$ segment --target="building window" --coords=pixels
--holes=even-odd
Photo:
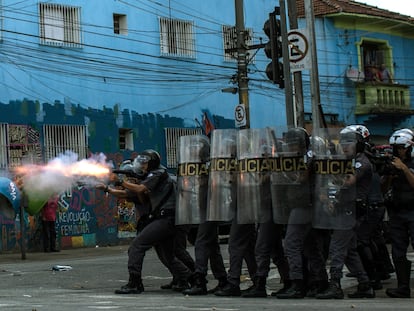
[[[236,27],[234,26],[229,26],[223,25],[222,28],[222,32],[224,52],[224,60],[227,61],[237,61],[237,50],[236,52],[237,44],[237,36]],[[253,30],[250,28],[245,30],[248,32],[248,33],[246,37],[246,45],[252,45],[253,43]],[[230,51],[225,51],[228,50]]]
[[[374,76],[378,70],[380,65],[384,64],[389,71],[393,74],[392,50],[387,41],[383,40],[369,39],[362,39],[358,44],[360,49],[358,50],[361,67],[363,71],[365,76],[365,80],[369,81],[374,79],[371,77]]]
[[[39,13],[40,19],[39,23],[40,27],[40,40],[41,44],[57,46],[74,47],[80,47],[82,43],[81,37],[80,8],[76,7],[47,3],[39,3]]]
[[[134,150],[133,131],[130,129],[120,128],[119,131],[119,149],[122,150]]]
[[[40,135],[38,131],[27,125],[11,125],[4,123],[0,123],[0,170],[7,170],[14,167],[20,166],[24,163],[38,164],[42,162],[42,155],[40,143]]]
[[[195,58],[195,44],[193,28],[193,23],[191,22],[181,20],[165,18],[159,18],[160,28],[160,51],[162,56],[187,57],[191,58]]]
[[[113,19],[114,33],[116,34],[127,35],[127,16],[122,14],[113,14]]]
[[[203,133],[202,128],[165,128],[166,153],[167,157],[167,168],[177,168],[178,166],[177,153],[178,149],[179,137],[189,135],[202,135]]]
[[[87,130],[86,126],[66,125],[43,125],[44,146],[45,160],[47,161],[51,159],[55,158],[61,154],[63,154],[67,151],[71,151],[77,154],[79,159],[84,159],[88,157],[88,153]]]

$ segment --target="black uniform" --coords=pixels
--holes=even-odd
[[[380,245],[373,245],[375,239],[378,241],[377,237],[379,233],[378,230],[383,220],[385,211],[385,207],[383,203],[383,197],[381,191],[381,183],[379,174],[374,171],[368,198],[367,205],[361,207],[357,216],[357,224],[355,229],[357,236],[357,250],[363,263],[363,265],[372,283],[376,289],[380,289],[381,287],[379,266],[378,261],[375,257],[375,255],[379,256],[378,248],[384,246]],[[385,268],[381,268],[382,272]]]
[[[311,178],[311,170],[312,166],[310,154],[309,152],[306,157],[306,169],[301,170],[296,172],[297,178],[292,184],[286,185],[284,191],[286,198],[284,203],[289,213],[288,221],[285,239],[285,253],[287,257],[289,266],[289,278],[292,283],[288,289],[276,294],[277,298],[284,299],[299,298],[303,298],[306,292],[305,279],[304,273],[306,268],[324,265],[324,258],[318,258],[317,244],[312,241],[307,247],[307,251],[305,254],[305,242],[312,228],[311,224],[312,216]],[[314,277],[313,282],[323,278],[315,275],[318,273],[315,269],[312,274]],[[305,255],[308,256],[309,262],[308,267],[306,264]],[[325,280],[327,278],[325,270]]]
[[[357,244],[356,234],[353,226],[348,229],[334,229],[332,233],[329,248],[329,256],[331,260],[330,265],[330,284],[328,289],[324,292],[316,295],[316,298],[323,299],[330,299],[334,298],[339,299],[343,298],[343,292],[340,286],[340,281],[343,275],[342,271],[345,263],[352,274],[356,275],[359,284],[363,284],[358,288],[358,292],[364,292],[364,297],[371,298],[375,295],[369,283],[369,279],[364,269],[359,255],[356,250]],[[357,204],[356,208],[359,208],[367,203],[369,190],[372,178],[372,167],[370,161],[363,152],[359,152],[355,158],[356,180],[356,198],[349,189],[342,193],[340,205],[344,208],[354,205],[356,200]]]
[[[283,242],[283,226],[279,224],[275,224],[272,219],[270,221],[258,224],[256,242],[254,251],[256,260],[257,268],[254,280],[254,285],[245,292],[244,292],[242,296],[247,298],[262,297],[267,297],[266,284],[267,279],[270,268],[271,259],[276,266],[277,266],[280,277],[286,288],[289,284],[289,268],[287,260],[284,253]]]
[[[176,231],[175,220],[175,185],[165,168],[161,167],[148,173],[145,179],[141,181],[141,184],[146,186],[149,191],[150,207],[149,222],[142,230],[133,241],[128,250],[128,269],[130,277],[130,283],[115,292],[119,294],[139,293],[143,291],[142,280],[141,280],[143,261],[147,250],[154,247],[162,263],[167,267],[174,277],[180,281],[186,282],[192,272],[180,261],[174,255],[174,247]]]
[[[194,283],[191,288],[183,291],[183,294],[188,295],[204,295],[208,294],[206,285],[207,281],[206,278],[208,270],[208,262],[210,261],[211,270],[214,276],[219,282],[218,288],[224,286],[227,282],[227,273],[224,264],[223,258],[221,254],[220,246],[218,236],[218,222],[210,222],[209,221],[199,224],[195,244],[195,258],[194,279]]]
[[[392,256],[397,276],[398,284],[398,288],[387,289],[386,294],[393,298],[411,298],[410,281],[411,263],[406,256],[408,247],[410,243],[414,248],[414,190],[409,184],[403,172],[401,170],[392,182],[392,207],[388,209],[390,229],[390,235],[392,247]],[[404,161],[404,163],[413,174],[414,172],[414,162],[411,160]]]
[[[251,278],[253,279],[257,268],[253,250],[256,239],[256,229],[255,224],[238,224],[234,218],[231,226],[228,245],[230,266],[228,271],[227,284],[213,293],[217,296],[241,296],[240,286],[240,277],[243,263],[243,259],[245,261]]]

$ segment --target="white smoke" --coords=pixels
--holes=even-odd
[[[24,165],[21,170],[27,173],[23,175],[24,187],[29,196],[44,197],[50,197],[51,195],[60,193],[77,184],[94,186],[97,182],[105,180],[108,176],[111,168],[110,164],[106,162],[106,156],[102,154],[95,155],[89,158],[79,160],[79,155],[71,151],[66,152],[51,160],[45,165]]]

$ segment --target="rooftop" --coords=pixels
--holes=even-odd
[[[363,3],[358,2],[351,0],[313,0],[314,14],[316,16],[322,16],[334,14],[343,14],[362,15],[366,15],[372,17],[376,17],[395,20],[412,24],[414,27],[414,18],[407,15],[403,15],[395,12],[393,12],[370,5]],[[305,17],[304,0],[296,0],[297,6],[297,11],[298,17]]]

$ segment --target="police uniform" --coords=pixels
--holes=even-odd
[[[218,222],[208,221],[198,225],[197,235],[194,247],[195,253],[195,266],[194,270],[193,283],[191,288],[187,289],[182,292],[185,295],[205,295],[208,293],[206,285],[207,281],[206,278],[208,270],[208,265],[209,259],[212,272],[214,276],[219,282],[218,287],[224,286],[227,282],[227,273],[224,264],[223,258],[221,254],[220,246],[218,236]]]
[[[276,224],[271,220],[267,222],[258,224],[256,242],[254,251],[257,267],[253,286],[243,293],[242,297],[248,298],[263,297],[267,297],[266,284],[267,279],[270,268],[270,261],[272,260],[277,267],[282,281],[286,287],[289,286],[289,269],[286,257],[285,256],[283,246],[283,226],[279,224]]]
[[[356,250],[357,244],[356,234],[353,227],[347,229],[335,229],[332,231],[329,249],[329,256],[331,260],[330,265],[330,283],[327,290],[314,296],[319,299],[342,299],[344,295],[340,285],[340,281],[343,275],[342,271],[345,263],[351,273],[357,277],[359,283],[357,292],[348,295],[352,298],[360,298],[359,296],[370,298],[376,297],[369,282],[369,279],[364,269],[359,255]],[[339,202],[344,208],[355,203],[351,199],[357,200],[357,208],[367,203],[368,195],[372,177],[372,167],[370,162],[366,155],[361,151],[355,156],[356,186],[356,198],[351,193],[347,193],[342,197],[342,202]]]
[[[174,242],[176,231],[174,216],[175,216],[175,186],[167,171],[164,167],[160,167],[150,171],[140,184],[145,186],[149,190],[148,195],[150,203],[150,213],[149,217],[151,221],[147,224],[132,242],[128,251],[128,269],[130,277],[129,283],[114,293],[121,294],[139,293],[144,290],[141,277],[143,263],[146,251],[154,247],[158,256],[162,262],[179,282],[186,283],[192,272],[180,261],[174,255]]]
[[[410,238],[411,244],[414,248],[414,190],[409,184],[403,172],[399,172],[397,176],[392,182],[393,203],[391,208],[388,209],[391,242],[392,246],[392,257],[397,276],[398,283],[398,287],[389,289],[386,292],[389,297],[396,298],[411,298],[410,281],[411,263],[406,256]],[[404,163],[413,174],[414,172],[414,161],[407,159]]]
[[[245,260],[249,271],[250,277],[253,279],[256,272],[256,264],[253,251],[256,238],[256,231],[255,224],[238,224],[234,218],[230,230],[228,246],[230,267],[229,268],[227,278],[227,284],[223,287],[218,289],[214,294],[217,296],[241,296],[240,286],[240,278],[243,262]]]
[[[379,255],[378,251],[373,251],[382,246],[373,245],[373,241],[379,233],[378,229],[382,222],[385,211],[381,189],[380,175],[374,170],[370,190],[368,196],[367,203],[363,206],[360,209],[355,230],[357,235],[357,250],[369,278],[375,289],[381,289],[382,287],[380,280],[380,268],[378,264],[379,257],[377,260],[374,256]]]
[[[187,249],[187,239],[190,228],[188,225],[176,225],[176,232],[174,242],[174,254],[176,258],[180,261],[193,273],[195,268],[195,264],[194,260],[190,254]],[[161,285],[161,289],[172,289],[176,291],[180,291],[187,288],[186,284],[184,283],[179,284],[177,279],[173,278],[171,282],[167,284]],[[181,287],[183,284],[185,288]]]
[[[312,180],[312,152],[307,152],[306,159],[307,166],[306,171],[301,172],[301,180],[299,184],[289,186],[288,191],[290,194],[290,212],[285,239],[285,252],[288,259],[289,267],[289,277],[291,281],[291,285],[287,290],[275,295],[281,299],[302,298],[306,295],[311,296],[326,289],[328,281],[328,277],[324,266],[325,260],[323,254],[322,243],[325,240],[319,234],[323,231],[318,231],[312,228],[311,222],[313,209],[312,208],[311,182]]]

